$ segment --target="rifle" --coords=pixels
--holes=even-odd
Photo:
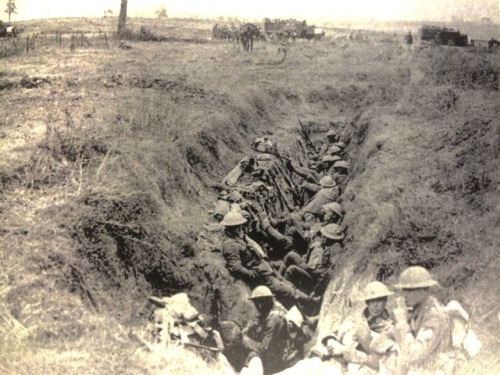
[[[195,344],[187,342],[183,343],[184,346],[192,347],[194,348],[208,350],[215,353],[219,352],[219,349],[214,347],[211,347],[203,345]]]
[[[165,307],[166,305],[165,300],[164,302],[161,298],[154,296],[149,296],[148,298],[151,302],[160,307]]]
[[[302,131],[301,132],[306,141],[306,144],[310,147],[311,147],[314,152],[316,153],[318,152],[314,144],[310,138],[308,133],[300,119],[298,119],[298,121],[300,125]]]

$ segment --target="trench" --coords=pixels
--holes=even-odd
[[[491,205],[495,175],[491,172],[499,154],[494,148],[497,108],[478,93],[466,105],[459,91],[453,91],[453,100],[440,100],[451,96],[449,87],[410,83],[411,73],[402,67],[391,73],[403,82],[365,82],[366,75],[356,77],[359,81],[338,86],[319,85],[301,92],[287,87],[270,87],[264,91],[249,87],[242,98],[185,85],[179,94],[175,92],[177,86],[155,78],[152,85],[136,87],[145,96],[152,90],[167,91],[173,104],[196,107],[209,100],[211,113],[197,112],[190,117],[191,123],[165,129],[170,113],[154,112],[145,120],[126,113],[116,121],[130,127],[130,134],[151,151],[148,155],[129,152],[120,172],[126,171],[128,179],[115,191],[89,194],[81,199],[89,211],[78,222],[76,229],[79,253],[98,274],[106,293],[112,296],[111,311],[117,311],[120,305],[129,303],[133,324],[143,324],[155,306],[144,306],[147,295],[170,295],[182,291],[187,292],[193,305],[202,313],[210,313],[216,291],[221,291],[220,318],[234,321],[243,327],[253,313],[246,300],[251,289],[231,276],[220,253],[220,231],[214,230],[210,215],[221,192],[221,182],[243,157],[256,156],[251,146],[255,138],[267,136],[277,143],[278,153],[303,165],[307,163],[306,143],[295,116],[303,110],[308,114],[301,118],[309,136],[319,146],[329,128],[334,128],[346,146],[345,158],[352,166],[339,201],[346,211],[343,223],[348,228],[343,251],[335,257],[332,278],[323,297],[316,336],[321,338],[336,328],[341,320],[359,306],[355,293],[367,282],[377,279],[391,284],[406,265],[422,265],[440,274],[445,297],[467,297],[459,291],[488,267],[494,241],[489,223],[495,212]],[[271,173],[281,181],[265,180],[277,191],[281,184],[290,188],[286,199],[276,199],[267,207],[275,216],[290,212],[298,196],[296,187],[301,182],[288,174],[281,158],[272,156],[278,167]],[[485,228],[482,255],[476,257],[471,252],[474,228],[462,229],[474,216]],[[152,96],[150,108],[161,108],[162,97]],[[469,296],[467,302],[479,310],[484,309]],[[487,155],[478,153],[479,149],[488,150]],[[188,86],[191,94],[184,94]]]

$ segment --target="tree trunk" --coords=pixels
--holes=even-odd
[[[121,0],[121,5],[119,19],[118,24],[118,28],[117,32],[118,38],[122,37],[126,29],[127,11],[127,4],[128,0]]]

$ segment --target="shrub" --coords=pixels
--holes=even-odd
[[[456,87],[465,88],[482,88],[492,90],[498,90],[499,80],[499,69],[493,62],[489,56],[485,54],[473,54],[463,50],[449,49],[437,49],[429,54],[430,59],[422,62],[423,66],[421,68],[424,72],[425,76],[437,84],[450,84]]]

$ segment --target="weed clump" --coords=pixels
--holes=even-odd
[[[500,70],[487,54],[472,54],[466,51],[451,49],[437,49],[429,54],[429,59],[422,62],[422,69],[427,77],[436,84],[441,85],[452,85],[459,88],[498,90],[499,86],[499,76]]]

